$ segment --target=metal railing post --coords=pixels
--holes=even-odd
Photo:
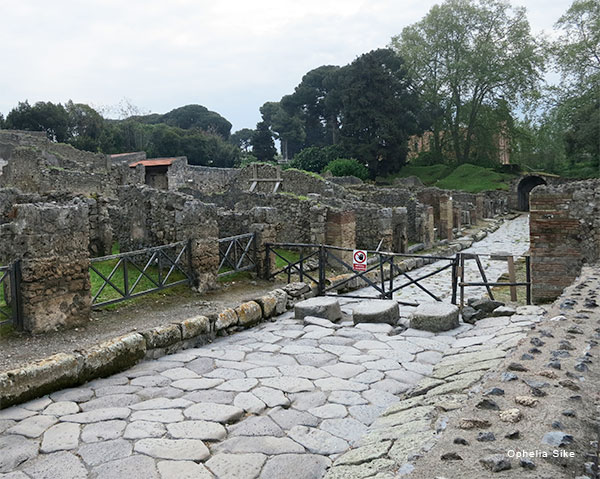
[[[318,296],[323,295],[325,288],[325,266],[326,264],[325,249],[323,244],[319,244],[319,277],[318,292]]]
[[[13,325],[16,330],[23,330],[23,309],[21,291],[21,260],[18,260],[13,263],[9,277],[11,284],[11,300],[12,302],[11,306],[13,314]]]
[[[271,276],[271,247],[270,243],[265,243],[265,254],[266,252],[265,267],[266,271],[264,273],[265,279],[269,279]]]
[[[452,265],[452,294],[451,303],[455,305],[456,305],[457,301],[457,297],[458,275],[457,276],[458,270],[458,262],[459,254],[456,254]]]
[[[127,298],[129,295],[129,288],[128,269],[127,265],[128,261],[128,257],[124,257],[122,262],[123,268],[123,280],[125,297]]]

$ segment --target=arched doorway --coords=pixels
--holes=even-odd
[[[542,185],[546,185],[547,183],[542,177],[538,176],[527,176],[520,181],[518,185],[517,191],[518,197],[518,210],[523,211],[529,211],[529,195],[531,191],[535,186]]]

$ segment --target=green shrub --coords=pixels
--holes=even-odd
[[[349,159],[339,158],[332,161],[325,167],[324,171],[330,171],[335,176],[354,176],[366,181],[369,177],[369,172],[367,168],[355,159]]]
[[[312,147],[306,148],[296,154],[290,164],[290,167],[312,172],[319,173],[327,166],[327,164],[336,159],[344,156],[343,149],[337,145],[330,145],[332,146],[320,147]]]

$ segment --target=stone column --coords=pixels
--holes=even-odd
[[[342,211],[329,209],[327,214],[326,235],[326,244],[345,248],[354,249],[356,245],[356,224],[355,213],[352,211]],[[348,264],[352,264],[352,251],[347,251],[343,252],[335,252],[333,253]],[[336,262],[330,264],[336,267]]]
[[[91,305],[89,267],[90,263],[88,248],[89,238],[88,207],[84,202],[74,201],[65,205],[42,203],[16,205],[14,209],[15,217],[14,222],[3,225],[1,233],[3,237],[10,237],[11,250],[10,257],[14,259],[20,258],[22,278],[20,286],[22,301],[23,321],[24,329],[29,332],[38,333],[76,326],[89,320]]]
[[[444,194],[439,196],[440,218],[440,239],[444,239],[453,240],[453,204],[452,197]]]
[[[249,232],[256,234],[255,240],[256,250],[257,275],[263,279],[267,279],[271,272],[276,271],[275,263],[276,257],[274,253],[267,255],[266,244],[276,242],[277,238],[277,231],[274,225],[266,223],[256,223],[251,225],[250,224]]]

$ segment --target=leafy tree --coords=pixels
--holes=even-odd
[[[252,151],[254,156],[260,161],[274,161],[274,158],[277,152],[275,148],[271,132],[266,122],[262,121],[257,124],[256,129],[252,137]]]
[[[2,113],[0,113],[0,129],[2,129],[6,126],[3,125],[5,125],[5,121],[4,117]]]
[[[435,5],[421,21],[404,29],[401,34],[392,38],[391,47],[404,58],[415,90],[421,94],[432,123],[434,152],[441,156],[446,149],[443,142],[447,142],[455,160],[462,162],[471,161],[474,154],[474,143],[475,131],[483,114],[485,104],[492,107],[502,98],[511,111],[521,99],[534,94],[539,83],[544,64],[540,43],[531,36],[523,7],[511,9],[508,3],[500,0],[447,0],[440,5]]]
[[[236,146],[241,150],[246,153],[250,151],[251,147],[252,136],[254,132],[254,130],[248,128],[244,128],[237,131],[232,134],[229,139],[230,143]]]
[[[368,179],[369,175],[369,170],[361,163],[354,159],[349,159],[339,158],[329,163],[325,168],[324,171],[330,171],[335,176],[354,176],[364,180]]]
[[[69,100],[65,107],[68,117],[68,140],[70,144],[79,149],[95,152],[99,150],[100,141],[100,137],[104,128],[104,120],[99,113],[88,105],[79,103],[76,104]]]
[[[402,59],[389,49],[378,49],[362,55],[349,65],[340,70],[338,74],[338,96],[341,108],[341,144],[350,154],[368,167],[372,177],[397,171],[404,165],[406,158],[408,137],[418,131],[419,125],[417,114],[419,107],[417,96],[409,89],[410,83],[406,76]]]
[[[10,129],[18,129],[32,131],[45,131],[49,139],[54,141],[63,142],[67,140],[69,136],[69,124],[68,115],[65,109],[60,103],[56,105],[50,102],[37,102],[32,106],[26,101],[24,102],[19,102],[17,107],[12,109],[7,116],[6,121],[6,127]]]
[[[291,115],[282,107],[280,102],[266,102],[260,109],[261,114],[263,119],[267,124],[275,137],[280,140],[282,156],[286,160],[290,157],[294,156],[302,147],[306,138],[303,122],[301,118],[297,116]]]
[[[304,149],[296,155],[290,164],[291,167],[314,172],[319,173],[331,162],[345,155],[345,151],[340,145],[333,145],[325,147],[309,147]]]

